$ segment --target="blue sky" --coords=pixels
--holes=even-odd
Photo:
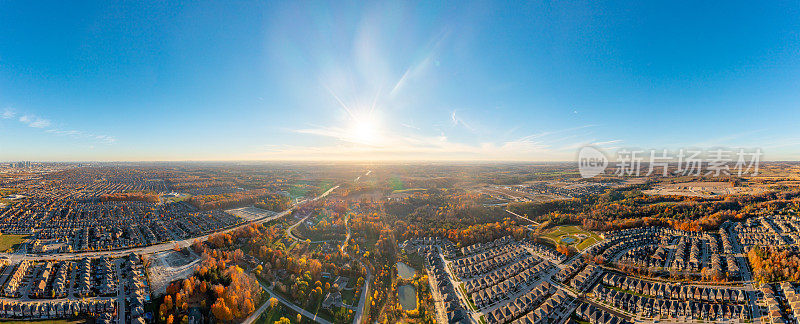
[[[165,2],[0,1],[0,160],[456,160],[572,160],[579,146],[590,144],[603,148],[760,147],[768,159],[798,160],[800,142],[800,10],[800,3],[735,1],[705,4],[694,1],[645,1],[633,4],[614,1],[558,2],[381,2],[197,2],[180,4]]]

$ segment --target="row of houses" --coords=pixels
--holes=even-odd
[[[602,309],[586,303],[582,303],[577,307],[575,312],[577,316],[591,324],[628,324],[631,323],[617,316]]]
[[[557,263],[565,262],[566,256],[547,246],[539,243],[533,242],[526,242],[526,246],[532,250],[537,254],[544,257],[552,260]]]
[[[562,316],[560,315],[568,306],[568,304],[573,300],[564,291],[560,290],[555,293],[537,308],[534,310],[529,312],[524,316],[519,318],[512,322],[514,324],[543,324],[556,323],[560,322]]]
[[[429,277],[433,280],[434,284],[433,288],[442,298],[448,323],[453,324],[457,323],[462,324],[469,324],[470,322],[466,312],[460,303],[448,274],[445,269],[445,264],[438,252],[430,251],[426,255],[426,260],[429,266],[427,270]]]
[[[126,316],[127,322],[137,324],[145,324],[145,310],[144,308],[145,302],[149,300],[149,296],[145,277],[142,272],[141,261],[138,256],[134,254],[130,254],[125,260],[122,265],[123,270],[123,275],[125,276],[124,287],[127,295],[125,299],[127,303],[126,312]]]
[[[720,228],[718,232],[719,234],[724,253],[729,254],[733,253],[733,238],[730,234],[728,230],[730,226],[731,222],[727,220]]]
[[[117,284],[115,267],[109,258],[102,257],[98,259],[97,258],[96,275],[99,279],[99,285],[97,289],[100,295],[109,295],[117,293]]]
[[[489,250],[471,257],[464,258],[453,261],[453,269],[456,275],[462,279],[466,279],[485,274],[498,268],[528,256],[530,253],[523,247],[517,244],[510,244]]]
[[[529,256],[504,267],[495,270],[478,278],[469,280],[464,283],[464,288],[469,295],[474,292],[497,284],[511,277],[512,277],[528,268],[533,267],[542,260],[535,256]]]
[[[399,245],[400,249],[407,253],[416,253],[422,256],[426,255],[427,251],[426,250],[438,245],[447,254],[454,254],[458,250],[450,240],[437,237],[421,237],[419,238],[413,238],[406,240]]]
[[[680,271],[687,269],[694,271],[699,271],[702,265],[701,258],[701,245],[703,240],[699,238],[685,237],[680,237],[675,252],[671,268]],[[687,253],[687,248],[689,252]]]
[[[800,318],[800,295],[798,295],[792,283],[784,282],[780,284],[781,291],[782,290],[785,297],[784,303],[787,305],[795,322]]]
[[[102,300],[58,301],[30,302],[6,301],[0,301],[0,316],[5,318],[26,319],[44,319],[69,318],[83,314],[88,315],[97,315],[105,313],[113,316],[116,312],[117,307],[115,301],[111,299],[104,299]]]
[[[773,289],[771,285],[767,284],[763,284],[760,289],[763,294],[764,300],[766,304],[768,313],[766,316],[767,323],[787,323],[787,322],[782,313],[782,309],[777,292]]]
[[[612,273],[606,273],[603,277],[602,282],[606,285],[633,292],[637,294],[648,296],[671,299],[704,301],[720,303],[722,302],[735,303],[742,303],[746,301],[746,294],[744,290],[740,288],[723,288],[683,285],[675,283],[668,283],[652,282],[631,277],[624,276]]]
[[[47,261],[42,267],[34,278],[30,293],[34,296],[38,298],[44,297],[47,292],[47,286],[50,275],[53,270],[53,262]]]
[[[699,320],[716,321],[738,319],[743,320],[747,320],[751,317],[746,306],[726,303],[722,304],[718,303],[713,304],[704,302],[667,300],[656,298],[645,297],[636,295],[620,290],[610,289],[602,285],[597,285],[592,291],[595,298],[612,306],[626,311],[633,314],[639,314],[645,317],[658,317],[681,318],[695,320]]]
[[[664,258],[666,254],[663,248],[657,244],[647,244],[649,245],[636,246],[626,251],[620,258],[618,262],[620,264],[632,265],[641,268],[664,267]]]
[[[69,261],[60,261],[58,265],[58,269],[56,272],[55,277],[53,281],[52,288],[53,292],[52,296],[58,298],[64,297],[68,294],[67,277],[69,272],[72,267],[73,263]]]
[[[92,292],[91,271],[91,260],[87,258],[84,258],[78,263],[77,278],[75,285],[76,285],[76,290],[80,296],[89,296]]]
[[[525,287],[540,279],[547,270],[551,268],[551,265],[545,261],[531,268],[526,269],[520,273],[494,286],[488,287],[471,294],[473,301],[479,309],[491,306],[500,302],[515,294]]]
[[[549,282],[544,281],[533,289],[505,305],[487,313],[486,316],[487,323],[507,323],[533,310],[544,302],[546,298],[552,294],[555,289]]]
[[[567,265],[557,273],[554,275],[553,279],[561,282],[565,282],[581,270],[586,264],[582,258],[578,258],[573,261]]]
[[[493,241],[486,243],[478,243],[464,247],[460,249],[461,254],[465,256],[469,256],[481,252],[513,242],[515,240],[510,236],[504,236]]]
[[[639,233],[631,236],[621,237],[615,237],[615,241],[610,244],[610,246],[601,253],[601,257],[603,260],[612,261],[621,252],[630,248],[640,246],[658,244],[659,238],[652,233]]]
[[[575,289],[579,291],[584,291],[588,289],[594,281],[602,272],[602,268],[594,264],[588,264],[583,270],[576,275],[570,282],[570,286]]]
[[[32,262],[26,260],[22,260],[16,267],[11,275],[7,280],[3,289],[3,295],[7,297],[17,297],[21,296],[20,286],[24,279],[26,275],[31,269]]]

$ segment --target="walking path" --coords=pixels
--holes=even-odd
[[[538,226],[540,223],[534,221],[528,218],[515,213],[507,209],[505,211],[513,215],[528,221]]]

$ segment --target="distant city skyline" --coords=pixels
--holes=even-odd
[[[331,2],[149,2],[105,3],[44,1],[46,2],[0,2],[0,161],[182,161],[186,160],[479,161],[573,161],[579,148],[587,144],[611,151],[623,147],[675,150],[686,147],[738,147],[763,149],[764,160],[797,160],[800,155],[800,21],[800,3],[756,3],[739,1],[711,4],[683,1],[664,1],[640,3],[466,2],[447,4],[424,2],[389,2],[362,4]]]

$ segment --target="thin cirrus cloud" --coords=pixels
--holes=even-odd
[[[116,143],[116,138],[112,136],[101,134],[93,134],[77,130],[61,129],[53,127],[53,123],[48,119],[42,118],[34,115],[26,114],[21,115],[9,108],[6,108],[0,116],[3,119],[11,120],[15,119],[22,124],[32,128],[42,129],[46,132],[58,136],[68,136],[77,139],[85,139],[99,143],[110,144]]]
[[[459,159],[480,160],[505,160],[509,161],[534,159],[541,160],[570,160],[574,154],[574,150],[582,145],[593,145],[611,149],[610,145],[620,143],[616,140],[601,142],[585,140],[566,145],[559,145],[560,137],[554,136],[573,129],[568,129],[544,132],[507,141],[491,142],[482,142],[474,144],[454,141],[443,134],[438,136],[428,136],[406,131],[400,133],[385,131],[374,136],[380,140],[366,143],[361,139],[354,136],[346,129],[335,127],[318,127],[294,130],[294,132],[328,138],[334,140],[334,144],[317,146],[269,146],[262,152],[253,155],[249,158],[266,159],[315,159],[322,158],[338,160],[368,159],[375,160],[405,160],[409,159],[428,160],[455,160]]]
[[[49,120],[29,115],[24,115],[19,118],[20,122],[34,128],[46,128],[50,126],[51,126],[51,122]]]

